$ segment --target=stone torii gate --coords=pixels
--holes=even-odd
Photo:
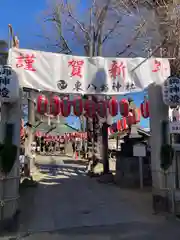
[[[153,83],[148,87],[148,91],[150,107],[150,113],[151,143],[151,159],[152,177],[153,189],[160,189],[162,186],[163,177],[161,173],[160,162],[161,135],[161,124],[163,120],[168,120],[168,107],[163,103],[162,96],[162,85]],[[8,87],[11,94],[7,103],[3,104],[1,109],[2,117],[0,125],[1,131],[0,140],[3,141],[5,135],[4,131],[5,127],[5,123],[11,123],[14,125],[13,142],[19,149],[20,145],[20,132],[21,110],[21,104],[22,90],[19,88],[18,79],[15,85],[11,84]],[[1,216],[0,221],[11,219],[15,214],[18,208],[17,200],[18,196],[19,186],[19,177],[18,173],[19,165],[19,151],[16,157],[16,161],[10,173],[6,176],[3,176],[0,172],[1,182],[1,186],[0,193],[5,192],[1,189],[6,188],[10,193],[14,193],[14,197],[11,202],[11,204],[5,202],[5,196],[0,196],[0,208],[1,212],[3,211],[2,218]],[[15,182],[13,184],[7,179],[11,179]],[[0,100],[4,101],[3,96]],[[12,204],[14,206],[12,209]],[[5,183],[3,182],[8,181]]]

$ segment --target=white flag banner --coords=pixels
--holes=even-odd
[[[133,92],[141,91],[147,88],[150,83],[163,83],[170,75],[170,68],[168,59],[152,58],[146,60],[143,58],[111,58],[93,57],[93,58],[52,53],[48,52],[44,52],[25,49],[18,49],[14,48],[9,51],[9,57],[8,62],[18,77],[20,86],[26,88],[34,89],[42,91],[49,91],[62,94],[90,94],[117,95]]]

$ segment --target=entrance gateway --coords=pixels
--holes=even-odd
[[[21,105],[22,93],[23,89],[31,91],[46,93],[50,92],[55,95],[71,94],[78,95],[87,95],[106,96],[123,95],[127,93],[139,92],[144,90],[151,86],[149,98],[150,102],[151,123],[152,137],[155,130],[153,118],[159,117],[158,112],[161,106],[154,102],[159,96],[159,92],[152,90],[162,85],[166,79],[170,76],[170,68],[168,59],[156,58],[110,58],[94,57],[92,58],[59,54],[23,49],[13,48],[9,50],[8,66],[2,66],[0,70],[1,90],[1,101],[8,104],[2,104],[2,116],[0,127],[0,141],[3,142],[6,133],[4,131],[5,127],[5,123],[12,123],[14,132],[12,142],[19,150],[20,144]],[[17,210],[17,198],[13,198],[9,204],[5,204],[2,218],[11,218]],[[18,152],[16,162],[11,171],[6,177],[17,179],[18,174],[19,154]],[[159,169],[157,161],[159,157],[157,153],[157,145],[159,144],[156,140],[156,148],[153,155],[152,166]],[[159,184],[157,176],[153,176],[153,184],[158,187]],[[18,180],[9,191],[13,190],[18,192]],[[0,210],[4,203],[0,195]],[[156,130],[156,138],[159,139],[160,132]],[[12,208],[12,201],[13,199],[15,203]],[[153,154],[153,145],[152,152]]]

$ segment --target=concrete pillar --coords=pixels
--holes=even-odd
[[[150,141],[151,147],[151,158],[152,178],[152,184],[153,188],[158,189],[163,188],[164,182],[164,176],[161,172],[160,163],[160,152],[162,140],[162,128],[161,124],[163,120],[168,120],[168,106],[167,106],[163,103],[161,85],[153,84],[151,85],[150,85],[148,90],[149,100],[150,120],[151,137]]]
[[[4,227],[4,225],[9,225],[9,222],[12,222],[13,218],[15,215],[18,209],[19,187],[20,174],[19,171],[19,156],[20,138],[20,134],[21,112],[21,94],[20,92],[20,96],[17,102],[5,104],[2,104],[1,111],[2,116],[0,124],[0,142],[4,142],[5,132],[5,124],[8,123],[13,123],[14,127],[13,144],[17,146],[18,147],[18,151],[16,160],[14,165],[10,173],[6,176],[4,176],[4,174],[0,172],[0,198],[4,203],[4,207],[0,206],[0,229]]]

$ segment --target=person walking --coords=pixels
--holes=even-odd
[[[75,138],[72,138],[71,143],[72,143],[73,157],[75,157],[76,147],[76,143]]]

